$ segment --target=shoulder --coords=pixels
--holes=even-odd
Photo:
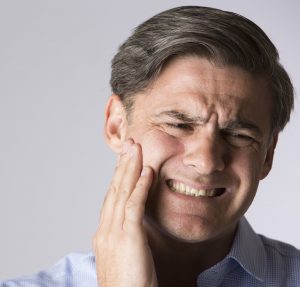
[[[287,243],[273,239],[267,237],[262,235],[258,235],[261,239],[266,251],[268,256],[270,256],[270,258],[280,258],[283,260],[299,262],[300,258],[300,250],[293,246]]]
[[[292,285],[292,283],[300,284],[300,250],[290,244],[286,243],[266,237],[262,235],[259,235],[264,246],[265,247],[267,271],[268,275],[274,278],[278,277],[280,275],[281,278],[285,277],[287,280],[291,281],[289,286],[300,286],[298,285]]]
[[[94,256],[90,253],[73,253],[66,256],[56,263],[53,267],[43,271],[41,271],[32,276],[27,276],[12,280],[8,280],[0,283],[0,287],[13,287],[17,286],[36,287],[48,287],[57,286],[55,287],[65,286],[76,287],[74,286],[90,287],[97,286],[97,281],[95,269],[95,263]]]

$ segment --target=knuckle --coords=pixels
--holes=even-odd
[[[113,208],[117,206],[118,206],[121,201],[121,197],[119,196],[117,197],[115,197],[113,203],[114,204],[110,207]]]
[[[108,201],[109,194],[107,193],[106,193],[104,198],[103,199],[102,204],[102,208],[101,211],[105,205]]]
[[[117,194],[118,192],[118,187],[113,183],[112,183],[109,189],[109,193],[113,195]]]
[[[126,214],[134,213],[139,207],[141,205],[136,202],[132,200],[129,200],[126,205],[125,210]]]
[[[126,205],[126,211],[130,211],[136,207],[136,203],[131,200],[128,200],[127,204]]]
[[[124,193],[122,192],[115,198],[114,203],[115,207],[116,206],[120,204],[124,204],[123,203],[126,199],[127,198],[125,194],[125,191]]]
[[[120,166],[120,163],[121,157],[120,157],[117,164],[116,164],[114,168],[114,172],[115,174],[118,170]]]

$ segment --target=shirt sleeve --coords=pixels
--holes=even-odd
[[[31,276],[23,277],[16,279],[4,281],[0,282],[0,287],[42,287],[97,287],[97,280],[95,268],[95,261],[94,257],[91,252],[86,254],[78,253],[72,253],[62,259],[56,264],[51,268],[47,270],[41,271]]]

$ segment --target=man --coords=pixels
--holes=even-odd
[[[63,260],[51,270],[40,273],[33,277],[4,282],[0,286],[99,286],[103,287],[122,286],[280,286],[300,286],[300,251],[291,246],[256,234],[243,216],[253,200],[260,180],[266,177],[271,170],[274,153],[279,133],[288,122],[293,105],[293,87],[287,74],[279,63],[277,50],[262,30],[249,20],[233,13],[202,7],[179,7],[158,14],[139,26],[132,35],[120,48],[113,60],[111,82],[113,93],[106,107],[105,136],[107,143],[120,157],[102,208],[99,226],[94,238],[94,255],[72,255]]]

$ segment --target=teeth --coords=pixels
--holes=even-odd
[[[185,192],[186,191],[185,186],[183,183],[180,183],[180,190],[181,192]]]
[[[192,196],[193,195],[196,196],[197,194],[197,190],[195,188],[191,188],[190,192]]]
[[[177,192],[179,193],[197,197],[212,197],[218,195],[219,193],[220,192],[215,189],[196,189],[186,185],[182,183],[174,182],[173,180],[169,180],[167,183],[170,188],[173,192]]]

